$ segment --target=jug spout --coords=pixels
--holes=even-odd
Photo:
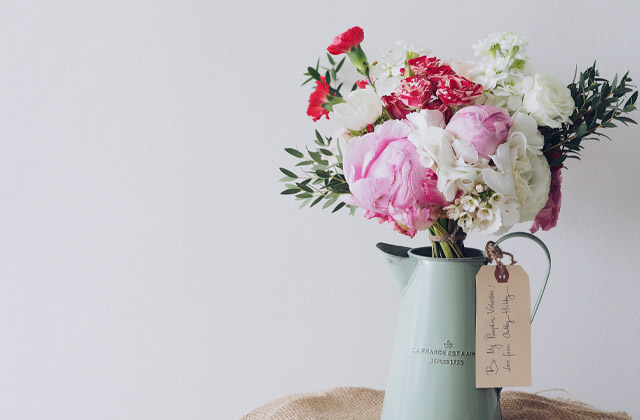
[[[382,243],[377,243],[377,248],[385,254],[387,262],[391,270],[398,289],[402,292],[406,287],[418,263],[418,260],[409,257],[408,252],[411,248]]]

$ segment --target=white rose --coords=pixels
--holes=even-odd
[[[376,93],[371,87],[368,86],[364,89],[357,89],[351,92],[347,97],[345,103],[334,105],[333,112],[341,123],[347,128],[356,131],[362,130],[368,125],[373,123],[381,116],[383,106],[382,102]]]
[[[570,91],[561,81],[550,75],[538,73],[534,79],[528,78],[525,81],[525,94],[523,100],[523,109],[533,117],[540,126],[547,126],[553,128],[561,127],[561,123],[567,123],[575,107],[575,104]]]

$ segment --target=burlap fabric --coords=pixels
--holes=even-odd
[[[263,406],[244,416],[241,420],[379,420],[385,392],[366,388],[352,388],[342,387],[328,390],[323,392],[299,394],[284,397]],[[564,400],[547,398],[539,395],[520,392],[506,391],[501,394],[501,406],[504,420],[625,420],[632,419],[625,413],[610,413],[597,410],[583,403]]]

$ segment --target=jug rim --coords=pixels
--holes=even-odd
[[[475,248],[464,248],[465,258],[437,258],[431,257],[431,247],[416,247],[418,248],[413,248],[408,251],[408,256],[411,258],[432,262],[460,263],[477,262],[486,263],[487,261],[483,251]]]

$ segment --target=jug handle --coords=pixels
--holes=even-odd
[[[543,284],[533,308],[531,318],[532,323],[534,319],[539,306],[547,284],[549,278],[551,266],[551,258],[550,253],[548,249],[544,243],[538,238],[530,233],[522,232],[514,232],[505,235],[494,242],[496,246],[502,242],[508,239],[516,237],[520,237],[530,239],[542,248],[546,256],[548,264],[545,278]]]

